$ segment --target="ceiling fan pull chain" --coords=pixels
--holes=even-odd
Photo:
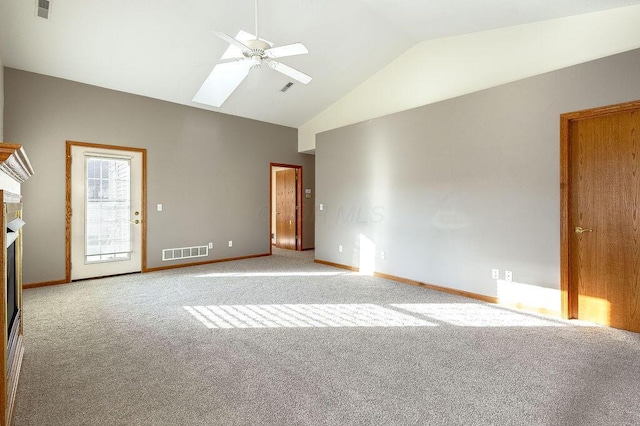
[[[260,39],[259,38],[258,31],[258,0],[255,0],[255,28],[256,40]]]

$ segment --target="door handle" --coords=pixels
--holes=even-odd
[[[576,234],[581,234],[585,232],[592,232],[592,229],[589,229],[580,227],[576,227],[574,230]]]

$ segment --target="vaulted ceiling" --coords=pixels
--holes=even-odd
[[[196,103],[191,100],[228,45],[213,34],[213,30],[235,35],[240,30],[254,32],[254,0],[110,0],[51,0],[50,19],[36,17],[37,0],[0,0],[0,55],[5,66],[196,107],[298,128],[317,115],[411,47],[422,41],[639,4],[640,0],[372,0],[259,0],[259,36],[280,45],[301,41],[311,52],[307,55],[286,58],[281,61],[314,77],[309,85],[295,84],[285,94],[279,90],[291,80],[269,69],[260,69],[258,87],[243,83],[219,109]]]

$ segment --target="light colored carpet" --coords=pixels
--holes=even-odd
[[[587,326],[513,311],[480,302],[315,264],[312,252],[293,253],[274,250],[275,256],[153,273],[123,276],[24,291],[25,354],[13,425],[537,425],[640,425],[640,335],[617,330]]]

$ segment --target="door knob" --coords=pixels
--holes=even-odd
[[[592,229],[589,229],[580,227],[576,227],[574,231],[578,234],[581,234],[585,232],[592,232]]]
[[[135,224],[139,224],[140,222],[140,221],[136,219],[137,220],[132,220],[131,222]]]

